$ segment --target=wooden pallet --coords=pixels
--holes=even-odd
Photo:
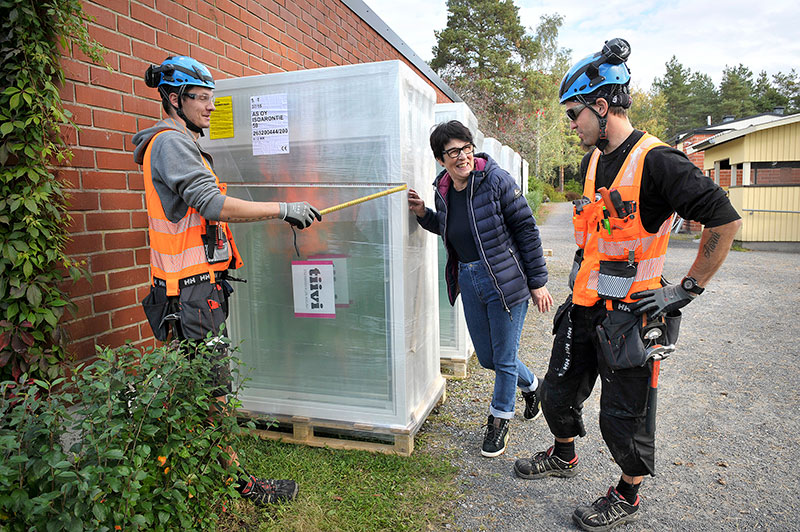
[[[443,358],[440,358],[440,369],[442,374],[445,378],[462,379],[467,377],[468,359]]]
[[[444,402],[446,395],[444,383],[437,397],[427,408],[421,407],[412,417],[412,423],[408,426],[399,428],[375,426],[370,424],[341,422],[298,416],[273,415],[265,416],[239,410],[239,414],[256,420],[256,428],[252,431],[261,438],[319,447],[327,447],[337,449],[360,450],[408,456],[414,451],[414,437],[433,408]]]

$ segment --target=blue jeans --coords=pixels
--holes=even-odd
[[[536,377],[518,357],[519,342],[528,306],[528,300],[513,307],[507,313],[494,281],[482,260],[469,263],[459,263],[459,274],[458,281],[462,298],[467,326],[480,364],[485,368],[494,370],[496,374],[490,412],[496,418],[513,419],[517,385],[524,391],[531,391],[535,389]]]

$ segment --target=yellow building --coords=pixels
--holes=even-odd
[[[743,217],[743,224],[736,238],[745,247],[756,249],[762,248],[795,250],[800,251],[800,114],[794,114],[787,117],[738,130],[724,132],[702,141],[692,147],[692,151],[704,151],[703,167],[704,171],[714,170],[711,174],[718,184],[721,170],[731,168],[731,182],[729,195],[734,206]]]

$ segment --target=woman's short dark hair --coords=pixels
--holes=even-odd
[[[436,126],[430,136],[430,145],[434,156],[438,161],[443,159],[445,145],[452,139],[457,139],[474,144],[473,137],[469,129],[460,122],[456,120],[452,120],[447,122],[441,123]]]

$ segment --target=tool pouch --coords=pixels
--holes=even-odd
[[[611,310],[601,324],[595,328],[606,365],[612,370],[621,370],[644,366],[647,361],[645,348],[641,338],[641,317],[635,315],[630,312]]]
[[[675,310],[668,313],[663,317],[666,325],[666,334],[667,338],[665,341],[666,344],[676,345],[678,340],[679,332],[682,316],[682,312],[679,310]]]
[[[190,339],[204,339],[209,332],[217,334],[227,317],[228,303],[221,283],[200,283],[182,288],[179,296],[180,304],[180,321],[183,337]]]
[[[574,284],[580,269],[583,259],[584,250],[579,248],[575,253],[573,262],[571,270],[569,277],[568,283],[571,290],[574,288]]]
[[[559,327],[560,322],[566,317],[568,317],[573,306],[571,293],[562,304],[557,308],[553,321],[553,327],[552,334],[555,335]]]
[[[638,262],[614,261],[605,261],[601,260],[599,263],[598,282],[597,292],[600,297],[605,299],[618,300],[625,298],[634,283],[638,265]]]
[[[168,338],[170,321],[167,317],[171,314],[170,301],[166,294],[166,289],[159,287],[151,287],[151,290],[142,302],[143,309],[155,338],[160,341],[164,341]]]

